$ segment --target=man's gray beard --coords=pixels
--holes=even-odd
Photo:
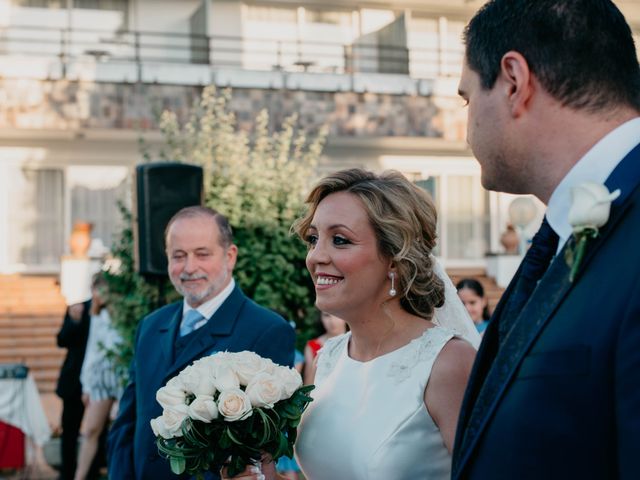
[[[176,286],[176,290],[182,295],[184,299],[189,305],[193,305],[200,302],[208,297],[214,291],[215,287],[214,285],[209,285],[209,287],[203,291],[199,293],[191,293],[187,292],[180,286]]]

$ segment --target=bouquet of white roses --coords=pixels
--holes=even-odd
[[[199,475],[209,470],[217,472],[223,465],[227,465],[231,477],[244,470],[245,466],[261,458],[262,453],[270,454],[276,460],[283,455],[292,456],[300,418],[311,399],[307,394],[315,387],[302,385],[300,374],[294,369],[281,366],[252,352],[246,351],[238,353],[220,352],[198,360],[186,368],[157,391],[156,398],[163,408],[163,414],[151,421],[151,427],[156,437],[160,454],[169,459],[172,471],[177,474],[185,473]]]

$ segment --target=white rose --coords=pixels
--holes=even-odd
[[[171,437],[173,436],[169,434],[167,429],[161,416],[150,420],[150,425],[155,436],[160,437],[167,439],[173,438]]]
[[[187,392],[195,394],[213,395],[215,393],[215,389],[211,369],[206,367],[207,366],[201,364],[199,365],[191,365],[184,369],[178,376]]]
[[[209,395],[198,395],[189,406],[188,414],[192,419],[207,423],[211,423],[212,420],[218,418],[218,409],[213,397]]]
[[[300,374],[296,369],[280,366],[278,366],[274,374],[283,387],[283,391],[281,399],[287,399],[291,397],[296,390],[302,386],[303,382]]]
[[[166,386],[162,387],[157,391],[156,395],[156,399],[161,406],[166,409],[167,408],[178,405],[186,404],[186,395],[185,391],[181,388],[177,388],[169,385],[169,382]]]
[[[183,420],[187,417],[188,407],[185,405],[177,407],[173,407],[164,410],[162,415],[150,421],[151,427],[156,436],[161,436],[166,439],[181,437],[182,433],[181,427]]]
[[[267,364],[265,360],[254,352],[244,351],[233,354],[233,367],[239,379],[241,385],[247,386],[256,374],[264,371],[267,367]]]
[[[225,417],[224,421],[234,421],[248,417],[252,414],[250,401],[246,393],[238,388],[224,391],[221,392],[218,398],[218,406],[219,412]]]
[[[279,379],[276,376],[263,372],[253,377],[247,386],[246,393],[253,407],[262,407],[273,408],[274,404],[282,398],[283,392],[283,386]]]
[[[215,369],[215,375],[213,381],[215,388],[219,391],[234,390],[239,388],[240,384],[238,377],[230,365],[224,363],[220,363]]]
[[[585,182],[571,189],[572,201],[568,216],[569,222],[575,231],[579,231],[587,228],[597,229],[605,225],[609,217],[611,202],[621,194],[619,189],[611,193],[608,190],[604,185],[591,182]]]
[[[186,392],[186,389],[182,381],[179,376],[174,376],[176,377],[172,377],[167,383],[166,386],[169,387],[178,389],[182,390]]]

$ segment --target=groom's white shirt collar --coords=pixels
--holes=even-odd
[[[589,181],[603,184],[621,161],[640,141],[640,116],[626,122],[609,133],[596,143],[571,169],[552,193],[546,211],[546,216],[549,224],[559,237],[558,252],[560,251],[573,232],[568,220],[568,214],[571,203],[571,188],[581,183]]]
[[[230,295],[235,287],[235,280],[232,278],[228,285],[216,296],[198,307],[196,309],[204,318],[194,325],[194,330],[198,329],[208,321]],[[183,321],[188,310],[194,310],[186,301],[183,301]]]

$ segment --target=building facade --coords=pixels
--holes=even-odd
[[[93,222],[96,242],[109,246],[120,226],[116,200],[130,197],[132,167],[141,161],[140,138],[152,145],[159,141],[157,113],[170,108],[183,120],[205,84],[232,88],[232,106],[242,127],[248,127],[258,110],[267,107],[275,124],[296,112],[302,126],[312,131],[326,123],[331,131],[318,174],[355,165],[373,170],[398,169],[433,195],[440,213],[438,254],[449,267],[485,267],[487,252],[500,252],[500,235],[506,226],[512,196],[488,192],[480,186],[480,169],[465,142],[466,114],[456,93],[463,56],[461,30],[482,2],[478,0],[335,1],[147,0],[0,0],[0,273],[57,273],[75,221]],[[619,1],[635,31],[640,32],[640,7],[636,1]]]

